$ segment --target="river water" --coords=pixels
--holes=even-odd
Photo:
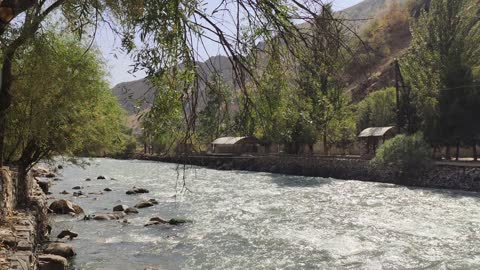
[[[71,242],[76,249],[77,255],[73,262],[74,269],[142,270],[149,266],[158,269],[480,269],[480,194],[475,193],[409,188],[386,184],[235,171],[218,171],[202,168],[188,169],[185,181],[190,192],[181,193],[183,170],[172,164],[142,161],[121,161],[106,159],[92,159],[86,169],[67,165],[62,171],[62,180],[50,189],[56,198],[67,198],[79,204],[90,214],[111,212],[113,206],[120,204],[134,205],[144,199],[156,198],[160,203],[152,208],[140,209],[140,214],[128,216],[129,225],[116,221],[82,221],[63,216],[53,218],[54,234],[63,229],[69,229],[79,233],[79,238]],[[174,227],[162,226],[144,227],[150,218],[155,217],[192,219],[195,223]],[[83,193],[98,192],[108,187],[114,190],[100,195],[90,195],[86,198],[75,198],[70,195],[59,195],[63,189],[73,193],[72,186],[83,185]],[[147,188],[151,193],[139,195],[126,195],[125,191],[133,186]],[[95,180],[100,175],[106,176],[108,180]],[[92,182],[86,182],[85,178],[92,178]]]

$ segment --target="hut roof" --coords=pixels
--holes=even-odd
[[[396,127],[392,126],[388,126],[390,127],[374,127],[368,128],[362,131],[358,137],[360,138],[373,137],[381,137],[385,135],[388,132],[394,129]]]
[[[222,138],[218,138],[212,142],[212,144],[221,145],[229,145],[245,143],[259,143],[259,141],[257,138],[253,137],[220,137]]]

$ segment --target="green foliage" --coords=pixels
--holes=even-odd
[[[388,140],[378,149],[374,158],[370,163],[374,168],[380,169],[394,170],[397,176],[404,176],[402,177],[414,176],[420,173],[426,169],[431,165],[431,149],[424,139],[422,133],[418,133],[409,136],[405,135],[398,135],[392,139]]]
[[[6,134],[6,156],[8,161],[17,162],[27,166],[43,158],[49,158],[56,155],[76,155],[80,154],[95,155],[120,151],[127,136],[121,133],[123,126],[124,117],[122,111],[104,79],[105,74],[97,53],[93,51],[86,51],[86,47],[78,44],[76,40],[55,32],[48,32],[36,37],[31,45],[22,50],[14,67],[14,74],[16,78],[12,86],[14,102],[8,112],[7,119],[10,124]]]
[[[223,78],[218,74],[214,74],[207,82],[206,89],[206,97],[207,101],[204,109],[198,115],[199,125],[197,132],[201,142],[208,143],[223,135],[228,135],[227,133],[231,128],[231,120],[230,109],[231,97],[233,90],[223,82]]]
[[[186,115],[183,110],[184,106],[182,97],[185,89],[188,89],[188,81],[192,80],[193,73],[188,70],[180,71],[175,69],[171,75],[164,75],[151,79],[152,83],[158,90],[152,108],[146,114],[143,119],[144,135],[144,140],[148,143],[157,145],[158,151],[167,152],[171,150],[175,143],[180,143],[180,140],[184,138],[186,129],[185,123]]]
[[[370,127],[378,127],[391,126],[395,125],[396,119],[396,115],[395,111],[396,107],[396,92],[395,88],[391,87],[383,90],[377,91],[371,93],[363,100],[357,104],[357,117],[356,121],[359,132],[360,131]]]
[[[480,123],[471,116],[478,115],[480,106],[479,90],[475,83],[474,70],[480,65],[480,52],[477,47],[480,42],[480,25],[477,14],[478,10],[474,1],[468,0],[440,0],[431,2],[428,12],[424,10],[418,20],[412,25],[413,35],[412,45],[408,54],[402,65],[405,76],[413,91],[418,118],[422,120],[421,129],[430,143],[437,145],[453,145],[459,143],[468,144],[478,139],[480,127]]]

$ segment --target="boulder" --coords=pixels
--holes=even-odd
[[[114,207],[113,210],[115,212],[120,211],[118,212],[123,212],[127,210],[129,207],[126,205],[118,205]]]
[[[163,223],[165,224],[170,222],[162,218],[158,217],[155,217],[150,219],[151,222],[156,222]]]
[[[67,230],[65,230],[61,232],[57,237],[57,238],[62,239],[66,237],[70,238],[69,239],[69,240],[73,240],[74,238],[78,237],[78,234],[74,232]]]
[[[59,193],[65,195],[71,194],[67,191],[65,190],[61,192]]]
[[[100,221],[113,220],[117,220],[121,219],[126,215],[122,212],[115,212],[117,213],[107,214],[99,214],[94,216],[93,219],[94,220]]]
[[[104,221],[111,220],[111,216],[107,214],[97,214],[99,215],[95,215],[93,218],[93,220],[102,221]]]
[[[67,200],[62,199],[52,202],[52,203],[49,207],[49,209],[53,212],[51,213],[62,214],[66,214],[73,213],[78,215],[79,214],[83,214],[84,212],[82,208],[78,205],[71,202]]]
[[[105,188],[104,191],[106,192],[110,192],[113,190],[109,188]]]
[[[149,201],[149,202],[155,205],[158,205],[159,204],[157,200],[156,202],[156,199],[151,199],[147,201]]]
[[[39,186],[46,195],[49,191],[49,183],[44,181],[37,181],[37,182]]]
[[[97,180],[104,180],[107,178],[104,176],[99,176],[98,175]]]
[[[187,223],[191,223],[193,222],[192,220],[184,219],[177,219],[173,218],[169,220],[168,223],[172,225],[178,225]]]
[[[58,165],[57,168],[61,170],[63,169],[63,166],[62,165]]]
[[[76,186],[71,189],[76,190],[84,189],[80,186]]]
[[[92,179],[89,178],[85,179],[85,181],[92,181],[90,180]]]
[[[62,243],[50,243],[44,251],[44,253],[49,254],[51,254],[61,256],[65,258],[70,258],[76,255],[76,253],[74,251],[72,246]]]
[[[141,202],[135,205],[135,208],[140,208],[138,209],[144,208],[151,207],[155,205],[151,202],[149,201],[143,201],[145,202]]]
[[[161,223],[157,221],[149,221],[148,223],[144,225],[145,227],[157,225],[164,224],[166,223]]]
[[[37,166],[31,170],[34,177],[43,177],[49,173],[48,169],[40,166]]]
[[[124,212],[127,214],[138,214],[139,212],[137,209],[133,208],[129,208],[131,207],[127,208]]]
[[[82,191],[77,191],[79,192],[74,192],[73,195],[75,197],[79,197],[85,195]]]
[[[142,194],[149,193],[149,190],[144,188],[135,188],[135,187],[132,189],[127,191],[126,194],[129,195],[138,194]]]
[[[148,223],[144,225],[145,227],[164,224],[169,224],[169,221],[166,220],[162,218],[158,217],[154,217],[153,219],[152,217]]]
[[[67,259],[61,256],[55,255],[47,254],[45,255],[39,255],[38,258],[38,270],[66,270],[68,264]]]
[[[136,188],[135,187],[134,192],[138,194],[149,193],[149,190],[144,188]]]

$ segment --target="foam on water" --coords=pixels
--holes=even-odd
[[[177,165],[140,161],[120,161],[105,159],[93,159],[93,165],[84,169],[68,166],[63,170],[64,181],[59,182],[51,189],[56,197],[65,197],[78,203],[89,213],[109,212],[115,204],[125,204],[132,206],[142,200],[156,198],[160,204],[140,211],[139,215],[127,217],[131,224],[127,225],[114,221],[109,222],[83,221],[62,217],[56,218],[55,231],[67,228],[79,233],[80,237],[74,241],[78,255],[74,262],[76,269],[123,269],[134,270],[152,266],[162,269],[410,269],[480,269],[480,195],[475,193],[408,188],[387,184],[305,177],[300,177],[233,171],[217,171],[200,168],[187,170],[187,186],[193,193],[179,194],[183,179],[177,180]],[[195,223],[177,227],[159,226],[143,227],[150,217],[193,219]],[[57,194],[83,184],[85,193],[102,191],[107,186],[114,191],[81,199]],[[125,191],[134,186],[148,188],[151,193],[131,196],[125,195]],[[95,180],[99,174],[116,180]],[[84,182],[86,177],[92,178],[91,182]]]

